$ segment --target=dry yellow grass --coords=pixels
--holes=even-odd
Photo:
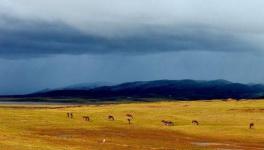
[[[115,150],[120,149],[188,149],[215,149],[219,148],[232,149],[264,149],[264,100],[224,101],[216,100],[214,101],[194,101],[186,102],[182,101],[174,102],[133,103],[129,104],[86,105],[75,105],[71,106],[61,105],[0,105],[0,149],[9,150],[76,150],[111,149]],[[174,121],[175,126],[165,126],[160,123],[162,119]],[[128,125],[126,118],[127,113],[133,114],[135,118],[132,120],[132,124]],[[66,116],[66,112],[73,112],[74,118],[69,120]],[[201,125],[195,126],[190,123],[193,119],[198,120]],[[86,115],[90,116],[91,122],[86,122],[81,118]],[[107,120],[108,115],[114,115],[117,120],[113,121]],[[254,122],[255,128],[250,130],[248,126],[250,122]]]

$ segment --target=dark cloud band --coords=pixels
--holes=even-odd
[[[167,27],[157,26],[145,26],[135,29],[134,34],[125,34],[121,36],[111,36],[106,37],[93,34],[85,33],[73,27],[60,22],[28,21],[5,17],[1,17],[0,26],[0,57],[5,58],[39,57],[58,54],[68,54],[72,55],[77,54],[146,54],[175,51],[213,51],[238,52],[251,50],[255,50],[256,48],[248,42],[230,33],[224,32],[211,28],[203,27],[199,25]]]

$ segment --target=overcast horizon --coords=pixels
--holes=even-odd
[[[264,12],[262,8],[264,1],[258,0],[251,1],[225,0],[220,1],[212,0],[165,0],[161,1],[145,0],[113,0],[107,1],[77,0],[73,1],[53,0],[40,1],[30,0],[0,0],[0,95],[29,93],[43,89],[61,87],[79,83],[102,81],[118,83],[132,81],[138,81],[168,79],[175,80],[183,79],[206,80],[222,79],[242,83],[264,83],[264,19]]]

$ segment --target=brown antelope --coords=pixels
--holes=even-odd
[[[108,120],[114,121],[115,120],[114,117],[115,116],[109,115],[108,118]]]
[[[249,129],[253,129],[254,125],[254,123],[250,123],[249,125]]]
[[[83,119],[86,121],[90,121],[90,117],[88,116],[83,116]]]
[[[133,119],[133,115],[131,114],[126,114],[127,117]]]
[[[199,122],[196,120],[192,120],[192,124],[197,125],[199,125]]]
[[[162,120],[161,122],[166,126],[174,126],[174,123],[172,121],[168,121]]]
[[[73,118],[73,113],[69,112],[67,112],[67,118]]]
[[[128,120],[128,124],[131,124],[131,119],[130,118],[126,119]]]

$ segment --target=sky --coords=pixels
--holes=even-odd
[[[24,94],[48,88],[56,88],[79,83],[86,83],[100,81],[116,83],[131,81],[167,79],[175,80],[182,79],[208,80],[221,79],[244,83],[264,83],[264,15],[264,0],[254,0],[250,1],[242,0],[125,0],[76,0],[72,1],[58,0],[47,0],[43,1],[29,0],[0,0],[0,95],[11,94]]]

